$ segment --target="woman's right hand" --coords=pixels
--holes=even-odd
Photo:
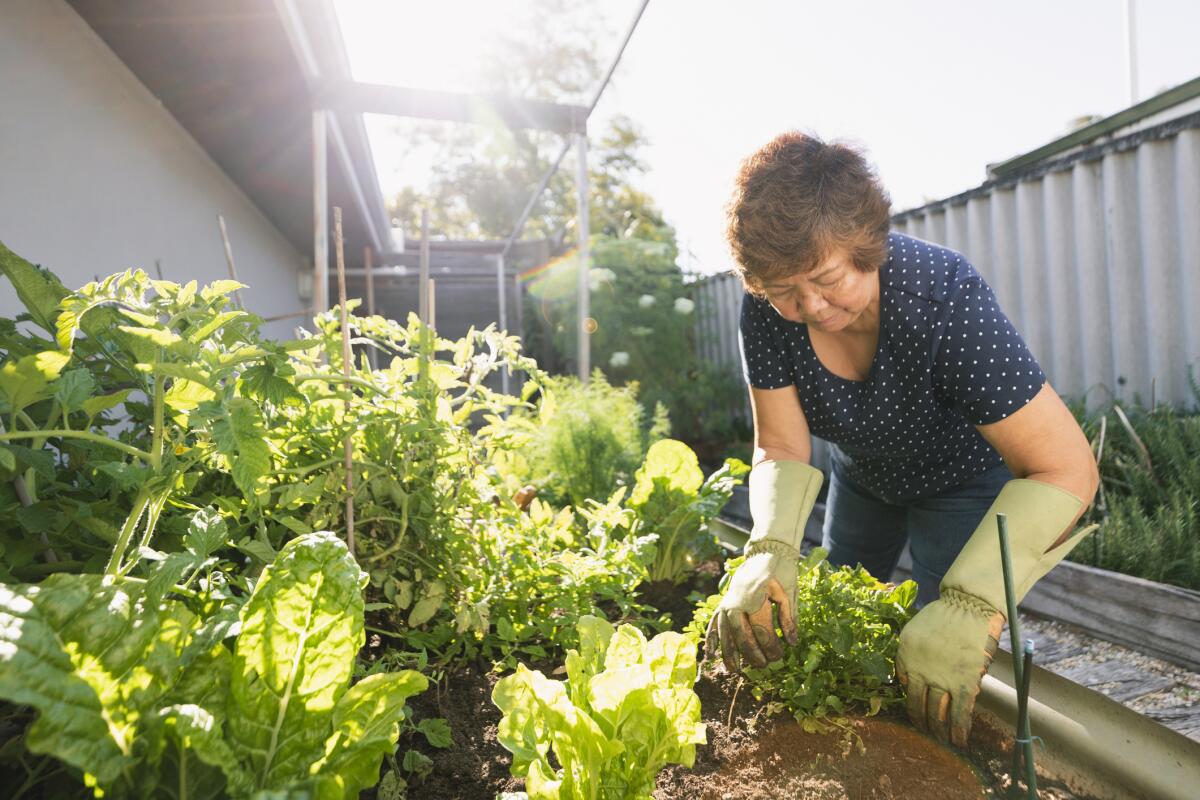
[[[789,645],[797,644],[796,601],[798,568],[796,554],[759,551],[749,556],[733,575],[706,633],[706,655],[711,658],[719,646],[726,670],[732,673],[740,671],[743,658],[756,667],[765,667],[768,663],[782,658],[782,647],[775,628],[777,623]]]

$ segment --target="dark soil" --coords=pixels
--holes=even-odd
[[[670,767],[659,776],[657,800],[770,800],[783,797],[817,800],[919,798],[926,800],[979,800],[988,796],[982,780],[968,761],[917,732],[895,716],[851,720],[848,730],[825,734],[806,733],[791,717],[766,718],[746,688],[739,689],[739,678],[709,672],[696,685],[708,727],[708,746],[698,748],[694,768]]]
[[[401,753],[408,746],[423,753],[433,761],[432,771],[423,781],[414,778],[408,793],[409,798],[425,800],[494,800],[498,792],[522,790],[522,782],[510,777],[511,754],[497,741],[497,727],[502,715],[491,701],[492,689],[501,676],[489,672],[488,666],[470,665],[448,676],[444,682],[409,700],[416,721],[432,717],[444,717],[450,725],[453,741],[449,749],[432,749],[419,734],[409,743],[401,742]]]
[[[696,604],[691,597],[693,593],[697,593],[702,597],[717,593],[719,582],[723,572],[723,565],[719,559],[714,558],[703,562],[697,566],[687,581],[678,585],[670,581],[656,581],[643,584],[638,591],[638,600],[671,616],[671,630],[682,632],[691,620]]]

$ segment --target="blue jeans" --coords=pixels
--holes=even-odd
[[[834,566],[860,564],[879,580],[889,580],[907,540],[913,564],[912,577],[918,583],[917,609],[938,598],[940,582],[1002,488],[1013,476],[1006,465],[1002,464],[937,495],[900,504],[890,503],[848,480],[835,459],[831,468],[823,531],[823,547],[829,551],[829,563]]]

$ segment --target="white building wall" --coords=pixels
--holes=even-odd
[[[224,215],[240,279],[251,287],[242,294],[249,309],[265,317],[297,311],[307,305],[298,298],[298,274],[305,260],[64,0],[0,0],[0,240],[16,253],[57,273],[70,289],[109,273],[140,267],[154,277],[156,261],[165,280],[209,282],[228,276],[216,214]],[[21,308],[12,287],[0,277],[0,316],[12,316]],[[302,319],[267,324],[268,334],[286,337]]]

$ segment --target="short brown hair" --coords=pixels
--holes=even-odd
[[[891,202],[874,169],[857,149],[843,142],[826,143],[814,135],[792,130],[778,136],[743,161],[736,178],[734,192],[726,208],[726,235],[746,290],[759,295],[766,282],[813,269],[836,250],[846,249],[859,271],[876,271],[887,259],[887,236],[890,226]]]

